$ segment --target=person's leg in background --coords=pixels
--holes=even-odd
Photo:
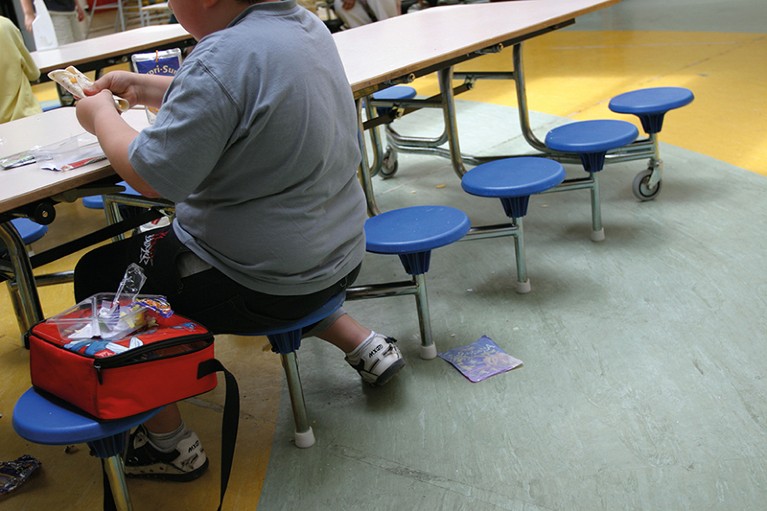
[[[373,13],[375,19],[379,21],[397,16],[401,14],[401,4],[400,0],[368,0],[367,2],[369,10]]]
[[[371,23],[374,21],[368,13],[365,7],[364,0],[334,0],[334,9],[336,14],[345,24],[348,28],[353,28]]]
[[[49,11],[59,45],[63,45],[82,40],[85,38],[82,24],[78,19],[77,11],[65,12]],[[72,106],[75,101],[73,95],[57,84],[58,96],[62,106]]]

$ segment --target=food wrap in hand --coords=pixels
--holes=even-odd
[[[49,72],[48,77],[52,80],[60,85],[78,99],[85,98],[84,89],[92,87],[93,83],[89,78],[73,66],[70,66],[65,69],[60,69]],[[116,108],[121,112],[127,111],[130,107],[129,102],[123,98],[113,95]]]

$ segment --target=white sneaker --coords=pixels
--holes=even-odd
[[[198,436],[191,430],[178,442],[174,450],[168,453],[160,451],[151,441],[148,436],[145,428],[142,424],[131,434],[125,459],[125,474],[132,477],[155,478],[174,481],[190,481],[199,477],[207,470],[209,462]]]
[[[405,364],[399,349],[393,343],[398,342],[394,339],[375,333],[361,345],[344,358],[353,368],[357,370],[365,382],[375,386],[381,386],[388,382]]]

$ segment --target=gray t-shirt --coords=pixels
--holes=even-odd
[[[176,202],[175,232],[180,240],[205,261],[243,285],[260,292],[279,295],[309,294],[330,286],[361,263],[365,251],[363,226],[367,215],[364,196],[355,175],[359,159],[356,112],[351,91],[332,37],[316,16],[289,0],[257,4],[248,9],[225,29],[204,37],[179,69],[165,97],[154,125],[143,130],[130,146],[130,160],[137,173],[166,198]]]

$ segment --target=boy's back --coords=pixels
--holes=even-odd
[[[356,117],[351,91],[333,41],[323,23],[291,1],[256,4],[227,28],[203,38],[176,75],[154,126],[141,133],[131,146],[131,162],[138,173],[165,197],[178,201],[176,232],[180,240],[210,264],[241,283],[261,292],[282,294],[314,292],[327,286],[334,275],[352,270],[364,256],[364,240],[361,233],[365,215],[364,198],[355,177],[359,158]]]

